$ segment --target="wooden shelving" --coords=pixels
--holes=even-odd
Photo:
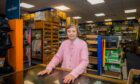
[[[97,35],[89,34],[87,35],[85,35],[86,41],[88,45],[89,55],[89,62],[88,69],[89,73],[101,75],[102,71],[102,43],[101,36]]]
[[[102,73],[102,76],[114,78],[119,79],[123,78],[122,77],[120,73],[108,71],[105,71],[103,75]]]
[[[49,62],[57,51],[59,47],[59,22],[55,22],[51,21],[47,22],[48,21],[39,21],[35,22],[37,26],[35,27],[39,28],[38,27],[42,29],[43,31],[43,63],[45,64]]]
[[[98,57],[90,56],[89,57],[89,63],[93,64],[97,64],[98,63],[97,58]]]
[[[59,44],[60,46],[62,42],[67,38],[66,35],[66,29],[67,23],[66,25],[66,20],[62,19],[64,20],[60,20],[60,25],[59,34],[60,42],[59,40]]]
[[[108,50],[115,50],[119,48],[117,48],[105,48]]]
[[[97,48],[88,48],[89,52],[90,51],[96,52],[97,50]]]
[[[86,35],[86,39],[88,39],[86,41],[88,45],[88,47],[89,53],[93,53],[91,52],[97,53],[97,46],[96,47],[91,45],[95,45],[99,44],[97,42],[97,35]],[[98,56],[95,56],[95,54],[90,54],[89,59],[89,61],[90,65],[89,63],[90,68],[89,69],[96,71],[97,71],[97,66],[98,62],[97,58],[98,60]],[[96,55],[97,55],[97,54],[96,53]]]
[[[86,35],[87,38],[97,38],[99,36],[97,35]]]
[[[87,40],[87,43],[90,44],[97,44],[97,41],[91,40]]]
[[[122,79],[123,75],[121,74],[123,73],[122,70],[123,63],[122,54],[122,50],[120,46],[120,42],[118,42],[122,40],[118,37],[120,36],[107,36],[102,38],[106,39],[104,41],[104,53],[105,51],[103,58],[104,56],[103,61],[104,61],[103,63],[104,67],[103,65],[104,69],[103,77],[104,76],[113,78]],[[114,43],[113,44],[113,45],[110,44]],[[107,45],[108,44],[110,45]]]

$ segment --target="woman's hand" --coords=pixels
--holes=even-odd
[[[73,75],[69,74],[65,76],[63,82],[64,83],[70,84],[71,82],[74,83],[75,77]]]
[[[48,70],[46,69],[41,71],[36,75],[41,75],[41,76],[46,74],[50,74],[52,71],[53,70]]]

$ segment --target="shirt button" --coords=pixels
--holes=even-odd
[[[71,68],[71,66],[68,67]]]

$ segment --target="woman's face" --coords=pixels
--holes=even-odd
[[[71,40],[75,40],[77,38],[78,34],[77,33],[77,29],[74,27],[67,29],[67,37]]]

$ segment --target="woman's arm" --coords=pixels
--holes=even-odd
[[[55,55],[47,66],[46,69],[51,70],[53,69],[62,61],[63,57],[63,43],[62,43],[58,51]]]

